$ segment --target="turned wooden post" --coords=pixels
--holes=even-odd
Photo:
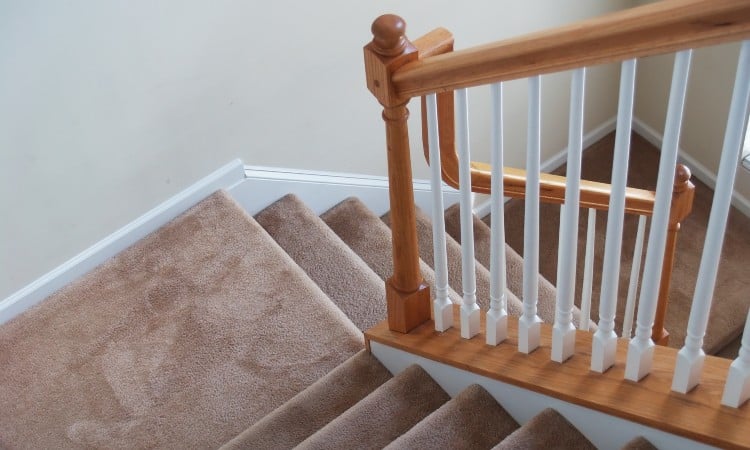
[[[652,340],[659,345],[668,345],[669,334],[664,327],[664,323],[667,309],[678,234],[681,222],[688,216],[692,209],[695,187],[690,180],[691,172],[685,165],[677,164],[671,203],[668,232],[659,290],[656,315],[652,331]]]
[[[387,150],[393,256],[393,276],[386,281],[386,293],[389,329],[406,333],[430,319],[430,297],[429,288],[423,281],[419,267],[419,257],[407,121],[409,112],[406,106],[410,98],[398,96],[391,81],[392,73],[404,64],[417,60],[417,50],[405,36],[405,22],[399,17],[391,14],[378,17],[372,25],[373,40],[363,48],[368,88],[384,108],[382,116],[385,122]]]

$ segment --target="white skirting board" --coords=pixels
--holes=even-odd
[[[244,164],[238,159],[227,164],[108,236],[0,302],[0,324],[4,323],[41,301],[59,289],[80,277],[167,223],[217,190],[230,188],[244,179]]]
[[[640,424],[606,414],[466,371],[400,350],[371,341],[371,350],[374,355],[394,376],[413,364],[421,366],[451,397],[455,397],[459,392],[472,384],[479,384],[489,392],[518,423],[523,424],[546,408],[553,408],[568,420],[599,449],[619,449],[632,439],[642,435],[658,448],[672,449],[703,450],[714,448],[707,445]]]
[[[284,195],[292,193],[297,196],[317,214],[321,214],[347,198],[354,196],[358,198],[377,214],[381,215],[389,210],[388,177],[318,171],[251,166],[245,166],[246,180],[232,188],[230,192],[234,199],[244,207],[249,214],[254,215]],[[429,180],[414,180],[414,195],[416,205],[430,215],[432,208]],[[458,191],[444,184],[443,193],[446,208],[458,202]]]
[[[8,297],[0,301],[0,324],[4,323],[41,301],[62,287],[80,277],[165,224],[219,189],[226,189],[252,216],[285,194],[294,193],[319,214],[351,196],[356,196],[378,215],[385,213],[389,208],[388,182],[386,177],[261,167],[246,166],[239,160],[235,160],[212,173],[176,195]],[[429,181],[417,180],[414,184],[416,204],[428,213],[432,211]],[[458,202],[458,192],[445,185],[444,194],[446,207]]]
[[[583,147],[584,151],[592,145],[603,138],[616,129],[616,117],[612,117],[601,124],[583,136]],[[567,162],[568,149],[566,147],[542,163],[540,168],[542,173],[549,173],[559,168]],[[488,195],[486,200],[481,201],[476,204],[474,208],[474,213],[481,218],[490,214],[491,202]],[[511,198],[505,198],[506,203]]]
[[[714,190],[716,183],[716,174],[681,149],[680,148],[678,157],[681,162],[688,166],[694,176]],[[663,139],[663,135],[638,118],[633,118],[633,131],[643,137],[658,149],[661,149]],[[732,205],[745,215],[750,217],[750,199],[734,190],[732,198]]]

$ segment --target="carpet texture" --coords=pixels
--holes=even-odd
[[[345,243],[311,210],[297,197],[290,194],[280,199],[257,214],[255,218],[258,222],[343,312],[362,330],[367,330],[386,318],[385,286],[383,282],[351,248]]]
[[[750,254],[750,219],[732,207],[729,218],[708,329],[704,344],[707,353],[717,353],[741,334],[747,312],[747,293],[750,288],[750,280],[746,275],[746,255]],[[684,344],[685,332],[702,252],[713,193],[710,188],[693,177],[696,190],[693,211],[684,222],[679,235],[665,328],[670,332],[669,346],[679,348]],[[633,134],[628,175],[628,186],[655,190],[660,152],[643,138]],[[558,232],[560,208],[556,205],[543,204],[540,213],[540,271],[551,283],[556,283]],[[583,156],[582,175],[584,179],[610,183],[614,143],[614,133],[589,147]],[[623,240],[616,328],[620,334],[637,226],[637,216],[626,215]],[[506,240],[519,254],[523,254],[524,202],[519,200],[512,200],[505,207]],[[598,307],[606,228],[606,214],[600,212],[597,216],[595,270],[591,317],[598,322]],[[586,211],[582,210],[579,225],[579,240],[576,291],[576,305],[580,306],[586,226]],[[564,166],[554,172],[565,175]]]
[[[368,395],[392,377],[377,359],[365,351],[361,351],[341,365],[284,404],[223,446],[221,450],[260,449],[291,449]]]
[[[453,449],[458,450],[489,449],[518,428],[518,424],[495,400],[484,388],[476,384],[468,387],[385,448],[390,450],[405,449]]]
[[[362,335],[356,327],[246,213],[221,191],[1,328],[0,332],[0,448],[217,448],[362,349]]]
[[[356,198],[348,198],[320,216],[324,222],[383,280],[391,276],[393,272],[391,230],[366,205]],[[420,270],[425,283],[429,285],[432,298],[434,299],[435,274],[431,267],[420,259]],[[447,296],[455,303],[461,303],[461,296],[450,288]]]
[[[657,450],[657,448],[646,439],[642,437],[638,437],[630,441],[624,446],[623,446],[621,450]]]
[[[431,218],[417,207],[416,212],[416,224],[420,258],[431,267],[434,267],[434,255]],[[446,234],[446,246],[448,273],[448,282],[451,288],[462,295],[463,292],[462,266],[461,247],[450,236]],[[475,267],[476,283],[476,295],[477,303],[483,311],[489,309],[490,295],[490,275],[488,270],[482,265],[477,262]],[[522,311],[522,304],[516,295],[508,295],[508,313],[518,317]],[[390,228],[390,216],[388,212],[381,218]]]
[[[566,419],[556,411],[548,408],[537,415],[494,447],[493,450],[518,450],[545,449],[596,450],[595,446],[589,441]]]
[[[440,387],[420,366],[412,365],[381,386],[353,407],[301,443],[297,448],[301,450],[320,449],[340,449],[344,450],[357,449],[381,449],[407,431],[449,400],[449,396]]]
[[[506,281],[508,290],[514,293],[522,302],[523,282],[523,259],[513,248],[506,244]],[[490,265],[491,233],[490,227],[474,215],[473,221],[475,257],[480,264],[489,269]],[[556,288],[540,273],[538,284],[538,314],[546,323],[554,323],[556,299]],[[445,217],[446,232],[454,239],[458,249],[458,255],[453,258],[460,257],[460,205],[454,205],[446,209]],[[573,311],[573,323],[578,327],[580,319],[580,310],[574,306]],[[597,327],[593,325],[590,331],[595,331]]]

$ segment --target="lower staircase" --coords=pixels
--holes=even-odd
[[[385,319],[384,280],[391,272],[391,243],[388,225],[353,197],[318,217],[293,195],[284,197],[252,218],[225,192],[219,191],[154,233],[0,328],[0,448],[258,448],[576,448],[595,447],[562,416],[550,408],[521,425],[503,409],[502,402],[474,384],[452,399],[421,367],[415,365],[394,376],[365,350],[361,331]],[[508,248],[509,312],[520,314],[521,257]],[[423,277],[430,284],[433,280],[429,218],[419,213]],[[460,251],[456,242],[448,236],[451,298],[460,303]],[[545,321],[553,320],[555,288],[540,277],[539,313]],[[477,280],[480,304],[488,297],[489,275],[483,263],[484,251],[478,251]],[[478,249],[487,226],[476,219]],[[455,211],[448,211],[448,230],[457,230]],[[630,443],[627,448],[654,448],[642,439]]]

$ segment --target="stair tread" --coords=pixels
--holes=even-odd
[[[505,411],[485,389],[475,383],[463,390],[459,394],[390,444],[386,449],[423,449],[428,450],[440,448],[461,449],[488,449],[495,445],[519,427],[518,423]]]
[[[637,437],[627,443],[620,450],[658,450],[653,444],[646,439],[642,437]]]
[[[311,210],[295,195],[289,194],[276,201],[254,217],[258,222],[308,275],[351,320],[362,330],[368,329],[386,318],[385,286],[375,272]]]
[[[345,200],[324,213],[321,218],[350,248],[362,258],[365,262],[381,279],[385,280],[393,274],[392,248],[391,231],[365,204],[354,196]],[[435,273],[424,261],[420,260],[420,270],[425,283],[431,287],[430,292],[434,299]],[[455,303],[460,303],[462,297],[450,288],[447,296]]]
[[[223,446],[221,450],[258,449],[273,449],[292,448],[297,445],[368,395],[392,377],[388,371],[374,356],[363,350],[355,355],[268,415]]]
[[[182,215],[0,328],[0,348],[4,348],[0,368],[0,447],[12,447],[19,443],[35,448],[95,447],[102,448],[164,447],[181,448],[217,448],[363,348],[362,335],[355,326],[227,193],[218,191]]]
[[[305,440],[296,449],[381,449],[418,423],[449,400],[448,394],[419,366],[412,365],[379,387],[369,395]]]
[[[434,256],[431,219],[420,209],[416,207],[416,223],[420,257],[432,268],[434,265]],[[446,235],[446,244],[448,275],[448,282],[451,288],[460,293],[463,289],[461,259],[461,247],[450,236]],[[485,310],[489,308],[490,290],[490,273],[482,264],[476,264],[475,268],[476,278],[476,297],[478,306]],[[522,303],[513,292],[506,290],[507,309],[509,314],[517,316],[523,311]],[[383,222],[390,226],[390,213],[386,213],[382,218]]]
[[[595,446],[587,439],[566,419],[554,409],[548,408],[538,414],[495,446],[492,450],[545,449],[553,448],[558,449],[583,450],[596,450]]]
[[[509,290],[514,293],[522,301],[523,281],[523,258],[506,242],[505,246],[506,254],[506,279]],[[554,323],[556,299],[556,288],[540,272],[538,282],[538,314],[546,323]],[[474,214],[473,217],[473,224],[475,248],[475,258],[486,268],[490,267],[491,230],[489,226]],[[460,206],[456,204],[445,210],[445,219],[446,231],[454,240],[459,247],[461,240],[460,233]],[[573,305],[573,322],[577,328],[580,321],[580,309]],[[591,324],[591,331],[596,331],[596,324]]]

